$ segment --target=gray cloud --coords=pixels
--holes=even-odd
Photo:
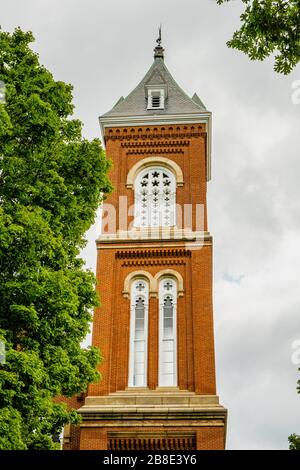
[[[11,30],[17,25],[33,31],[36,37],[35,49],[39,52],[41,61],[51,70],[57,79],[73,83],[76,114],[85,124],[84,131],[89,138],[99,136],[97,117],[111,108],[121,95],[127,95],[150,67],[158,23],[163,22],[163,42],[166,49],[166,63],[180,85],[191,95],[196,91],[214,115],[213,162],[213,178],[208,188],[210,229],[214,237],[215,318],[218,385],[221,400],[229,409],[228,448],[273,449],[287,448],[287,435],[293,432],[300,432],[300,397],[296,393],[297,367],[291,363],[291,345],[293,340],[300,339],[299,296],[300,262],[299,235],[299,178],[300,170],[299,147],[299,106],[291,104],[292,80],[300,79],[299,68],[286,78],[273,73],[271,59],[263,63],[250,62],[247,57],[226,47],[225,43],[239,23],[240,1],[219,7],[213,0],[188,0],[181,2],[153,0],[150,4],[144,0],[111,1],[55,0],[11,0],[1,5],[1,28]],[[83,253],[89,267],[94,269],[96,252],[94,241],[99,231],[99,218],[88,234],[89,243]]]

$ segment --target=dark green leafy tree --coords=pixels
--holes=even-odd
[[[288,437],[289,445],[289,449],[292,450],[300,450],[300,435],[293,433]],[[300,392],[300,381],[299,379],[297,390],[299,394]],[[300,369],[299,370],[300,372]]]
[[[292,450],[300,450],[300,436],[295,434],[293,434],[288,437],[289,442],[289,449]]]
[[[286,74],[290,73],[300,60],[300,0],[240,0],[246,5],[245,10],[241,16],[241,29],[233,33],[233,38],[227,43],[229,47],[237,49],[247,54],[251,60],[263,60],[275,52],[275,63],[274,68],[276,72]],[[216,0],[219,5],[231,0]]]
[[[77,423],[79,419],[77,413],[54,401],[55,396],[71,396],[84,391],[89,383],[100,378],[95,368],[101,357],[96,348],[81,349],[80,344],[88,332],[92,309],[96,305],[95,280],[92,273],[84,269],[84,262],[77,256],[85,243],[84,235],[94,220],[96,210],[104,196],[111,188],[107,177],[108,163],[98,139],[87,141],[82,136],[81,122],[72,118],[72,86],[53,79],[50,72],[40,64],[37,54],[31,50],[30,44],[34,39],[30,32],[23,32],[18,28],[12,33],[0,32],[0,81],[5,82],[5,100],[0,101],[0,341],[5,344],[6,358],[0,365],[0,449],[52,449],[57,447],[52,437],[67,423]]]

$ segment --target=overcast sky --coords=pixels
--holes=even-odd
[[[2,30],[12,30],[16,25],[33,32],[36,38],[34,49],[40,54],[40,60],[54,75],[55,79],[73,83],[77,117],[83,121],[85,136],[92,138],[100,135],[97,117],[110,109],[121,95],[127,95],[137,84],[151,65],[158,24],[162,22],[166,64],[177,81],[189,95],[197,93],[213,115],[213,170],[208,189],[210,230],[214,237],[214,303],[218,392],[222,402],[229,410],[227,449],[284,449],[288,447],[287,436],[294,431],[300,433],[300,395],[296,394],[297,366],[291,361],[293,340],[300,340],[300,189],[299,128],[300,106],[292,103],[292,82],[300,79],[300,67],[286,78],[274,73],[272,59],[262,63],[250,62],[247,57],[226,47],[226,42],[239,24],[240,0],[219,7],[214,0],[151,0],[25,0],[0,1]],[[84,253],[88,266],[94,268],[96,254],[94,241],[99,231],[99,223],[89,231],[89,243]]]

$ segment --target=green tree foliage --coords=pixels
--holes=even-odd
[[[239,50],[247,54],[251,60],[263,60],[275,52],[275,64],[274,68],[276,72],[286,74],[290,73],[300,60],[300,0],[240,0],[247,5],[241,17],[242,27],[233,34],[233,38],[228,42],[228,46]],[[216,0],[219,5],[231,0]]]
[[[288,437],[289,442],[289,449],[292,450],[300,450],[300,436],[295,434],[293,434]]]
[[[288,437],[289,445],[289,449],[292,450],[300,450],[300,435],[293,433]],[[300,380],[298,380],[298,384],[297,389],[298,393],[300,393]],[[299,370],[300,372],[300,369]]]
[[[89,383],[100,379],[95,367],[101,358],[96,348],[81,349],[80,344],[88,332],[92,308],[96,305],[95,280],[92,273],[84,269],[84,262],[77,256],[85,243],[84,234],[95,219],[95,212],[105,194],[111,190],[107,175],[109,165],[98,139],[88,141],[82,138],[82,126],[80,121],[71,118],[73,110],[71,85],[54,80],[50,72],[40,65],[38,57],[29,46],[34,39],[30,32],[23,32],[18,28],[12,33],[0,32],[0,78],[6,85],[6,103],[0,103],[0,338],[5,344],[7,362],[0,364],[0,449],[52,449],[57,447],[52,437],[66,422],[77,423],[79,419],[75,411],[53,401],[53,397],[61,395],[70,396],[84,391]]]

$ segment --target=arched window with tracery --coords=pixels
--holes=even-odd
[[[142,387],[147,386],[147,365],[148,323],[149,285],[144,279],[136,279],[131,286],[131,309],[130,332],[130,346],[129,369],[129,386],[135,387],[133,386]]]
[[[146,168],[137,175],[135,182],[135,215],[134,226],[142,228],[145,227],[170,227],[176,225],[176,180],[174,174],[165,168],[160,167]]]
[[[172,278],[164,278],[160,281],[159,288],[159,386],[177,386],[177,337],[176,332],[177,328],[176,324],[177,296],[177,286],[176,281]]]

